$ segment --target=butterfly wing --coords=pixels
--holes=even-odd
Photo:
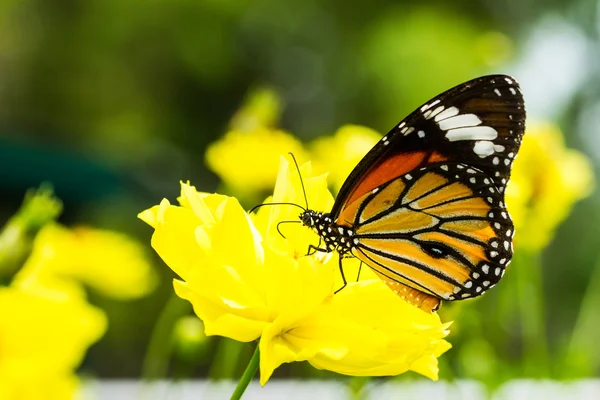
[[[454,300],[478,296],[496,284],[503,275],[512,255],[512,239],[514,228],[503,201],[503,194],[498,191],[490,177],[480,170],[463,163],[441,163],[419,168],[390,181],[365,195],[353,221],[356,243],[351,253],[366,263],[398,294],[417,305],[425,302],[427,307],[434,308],[439,299]]]
[[[411,170],[438,162],[460,162],[476,167],[492,178],[496,187],[502,194],[510,175],[511,166],[521,142],[525,126],[525,113],[523,99],[518,85],[512,77],[501,75],[492,75],[478,78],[454,87],[432,99],[413,112],[387,134],[358,164],[342,186],[331,212],[332,217],[337,224],[347,225],[352,216],[343,212],[359,197],[379,186]]]
[[[525,115],[523,100],[517,83],[509,76],[495,75],[475,79],[447,91],[423,105],[390,131],[359,163],[342,187],[330,215],[337,224],[353,228],[356,234],[352,254],[368,264],[394,291],[411,302],[427,310],[437,309],[440,299],[453,300],[478,296],[498,282],[511,259],[514,228],[504,203],[504,191],[510,175],[510,169],[523,137]]]

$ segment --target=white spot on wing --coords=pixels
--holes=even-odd
[[[480,125],[482,121],[474,114],[463,114],[448,118],[438,122],[439,128],[446,131],[451,129],[467,127],[475,126]]]
[[[509,88],[510,91],[512,95],[516,95],[516,91],[515,89],[511,87],[512,88]]]
[[[494,88],[494,92],[500,97],[501,95],[500,91],[498,91],[500,90],[496,88],[495,90]]]
[[[447,131],[446,138],[451,141],[468,140],[492,140],[496,138],[498,134],[496,130],[490,127],[486,126],[478,126],[474,127],[470,127],[454,129]]]
[[[494,154],[494,146],[492,142],[490,141],[476,141],[473,150],[479,157],[483,158],[491,155]]]
[[[442,111],[443,111],[445,107],[444,106],[440,106],[436,108],[425,118],[429,119],[436,116],[438,114]]]
[[[421,106],[421,111],[424,112],[434,106],[440,102],[440,100],[438,99],[431,103],[427,104],[422,107]]]
[[[421,138],[425,137],[425,132],[421,130],[417,132],[417,135]]]
[[[450,107],[436,116],[434,120],[438,122],[447,118],[453,117],[457,115],[458,115],[459,111],[456,107]]]

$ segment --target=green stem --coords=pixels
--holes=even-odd
[[[242,396],[249,384],[252,380],[258,370],[260,357],[259,352],[259,348],[258,343],[253,355],[240,380],[237,385],[235,390],[232,395],[230,399],[233,400],[239,400]]]
[[[147,381],[165,377],[168,369],[170,355],[172,350],[172,334],[174,326],[179,318],[189,313],[191,307],[189,303],[177,297],[173,292],[167,303],[161,312],[157,320],[152,332],[142,367],[142,378]]]

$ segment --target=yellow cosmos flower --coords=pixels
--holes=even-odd
[[[256,216],[249,216],[234,198],[213,194],[199,193],[189,184],[183,184],[178,207],[163,199],[161,204],[141,213],[139,217],[155,229],[151,244],[162,258],[183,279],[174,281],[176,293],[193,304],[195,312],[204,321],[206,335],[220,335],[245,342],[259,339],[261,384],[265,384],[275,369],[283,363],[306,360],[317,367],[349,375],[396,375],[411,369],[435,379],[437,375],[437,357],[451,346],[442,339],[447,335],[447,324],[442,324],[436,314],[427,313],[406,303],[388,289],[382,281],[373,279],[350,282],[346,288],[335,296],[338,262],[337,255],[306,256],[308,244],[317,244],[316,234],[297,223],[300,208],[290,205],[262,207]],[[283,158],[271,202],[289,202],[302,205],[306,201],[296,172]],[[301,168],[310,206],[316,209],[329,210],[333,200],[326,188],[325,176],[313,177],[308,164]],[[278,225],[286,240],[277,231],[277,224],[282,221],[295,221]]]
[[[321,137],[315,140],[311,144],[311,156],[316,170],[320,172],[330,171],[330,179],[335,190],[338,191],[352,170],[366,154],[381,138],[381,134],[369,128],[356,125],[348,125],[341,127],[332,137]]]
[[[281,130],[272,129],[262,126],[258,126],[250,132],[235,130],[227,132],[223,138],[209,146],[206,152],[206,163],[221,179],[226,185],[237,193],[246,194],[251,192],[271,189],[275,178],[280,155],[291,152],[301,159],[305,159],[305,153],[302,143],[292,135]]]
[[[156,277],[141,245],[126,235],[115,232],[84,227],[69,229],[58,224],[52,223],[44,226],[35,238],[31,255],[22,269],[17,275],[16,280],[22,284],[40,283],[42,286],[61,287],[72,285],[64,280],[84,283],[104,295],[119,299],[137,298],[146,295],[155,287]]]
[[[556,126],[549,124],[539,124],[527,129],[519,154],[514,164],[511,180],[507,190],[507,204],[516,225],[516,245],[533,250],[538,250],[546,246],[552,238],[555,229],[568,215],[573,203],[589,195],[593,189],[593,174],[590,162],[581,152],[566,148],[562,133]]]
[[[78,380],[74,372],[82,360],[88,347],[99,339],[105,331],[106,321],[103,312],[78,297],[61,296],[56,292],[34,292],[13,286],[0,289],[0,398],[9,400],[14,399],[55,399],[59,400],[74,398]]]

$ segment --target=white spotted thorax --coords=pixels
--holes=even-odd
[[[328,213],[322,213],[311,210],[307,210],[301,213],[299,217],[303,225],[313,229],[325,243],[325,248],[328,252],[337,251],[341,256],[353,250],[358,243],[358,239],[354,235],[354,230],[344,226],[339,226],[333,223]]]

